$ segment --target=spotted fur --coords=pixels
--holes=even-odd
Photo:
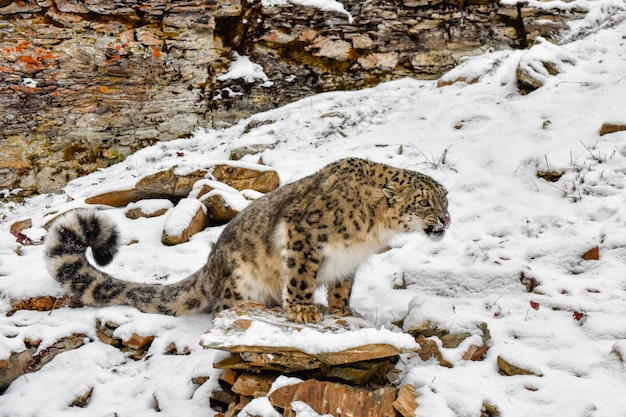
[[[282,306],[290,320],[303,323],[320,321],[323,316],[314,302],[314,290],[321,285],[327,285],[329,313],[344,315],[350,314],[349,299],[355,271],[369,256],[385,248],[393,237],[403,232],[422,231],[433,239],[441,239],[450,223],[445,189],[433,179],[420,173],[355,158],[336,161],[310,176],[280,188],[253,202],[225,227],[205,265],[186,279],[170,285],[153,285],[125,282],[102,272],[87,261],[86,248],[91,247],[94,259],[100,266],[109,263],[117,251],[120,233],[110,220],[96,211],[87,210],[70,212],[55,222],[46,238],[46,253],[51,274],[74,296],[91,306],[131,305],[145,312],[175,315],[215,311],[254,300],[269,306]]]

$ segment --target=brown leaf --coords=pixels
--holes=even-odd
[[[601,136],[626,130],[626,123],[619,124],[615,123],[604,123],[601,127],[599,133]]]
[[[587,260],[598,260],[600,259],[599,252],[599,248],[600,247],[596,246],[587,251],[582,255],[582,259]]]

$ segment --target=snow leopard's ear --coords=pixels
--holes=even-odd
[[[391,205],[395,202],[401,200],[401,194],[398,192],[392,187],[391,186],[387,186],[382,189],[384,195],[387,199],[389,205]]]

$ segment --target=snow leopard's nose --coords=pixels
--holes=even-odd
[[[440,215],[439,220],[443,226],[444,229],[446,229],[450,226],[451,220],[449,214],[445,214],[447,215],[441,216]]]

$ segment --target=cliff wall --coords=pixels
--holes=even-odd
[[[368,1],[318,2],[323,8],[295,4],[306,2],[282,0],[113,0],[0,0],[0,190],[22,196],[59,190],[68,180],[116,162],[138,149],[154,143],[187,136],[200,127],[224,127],[248,115],[324,91],[358,89],[400,77],[435,79],[451,68],[464,56],[480,54],[491,48],[524,48],[538,36],[554,38],[576,12],[560,12],[556,9],[529,7],[521,4],[505,5],[493,0],[374,0]],[[259,68],[258,77],[246,78],[229,77],[230,64],[246,57]]]

